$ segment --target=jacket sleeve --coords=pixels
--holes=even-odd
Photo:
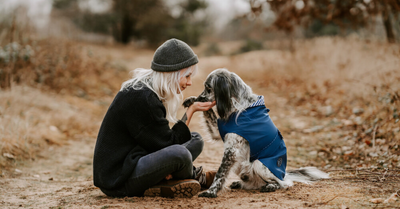
[[[154,93],[147,96],[143,105],[143,110],[139,110],[144,114],[145,119],[142,127],[140,127],[139,132],[134,137],[138,144],[147,151],[151,153],[172,145],[177,144],[182,144],[186,142],[191,139],[191,134],[189,129],[184,122],[178,121],[171,129],[169,125],[169,121],[165,117],[165,113],[166,111],[164,106],[162,103]]]

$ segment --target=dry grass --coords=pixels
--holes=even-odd
[[[256,51],[232,56],[202,57],[200,65],[201,71],[194,81],[197,87],[187,91],[184,95],[197,95],[201,90],[201,82],[211,70],[220,67],[225,67],[241,76],[257,93],[275,97],[267,99],[267,105],[281,106],[280,114],[296,116],[297,124],[288,125],[277,122],[282,132],[287,136],[297,138],[293,145],[296,149],[290,152],[305,156],[310,156],[311,164],[328,169],[370,167],[393,169],[400,167],[399,98],[400,82],[400,46],[372,41],[361,40],[355,37],[343,38],[325,38],[295,41],[295,52],[280,50],[276,42],[265,42],[266,46],[273,45],[272,50]],[[91,118],[103,115],[108,100],[102,108],[89,101],[111,97],[119,88],[121,82],[129,78],[125,67],[112,64],[110,57],[91,50],[88,44],[52,39],[45,41],[31,42],[35,54],[28,62],[21,60],[11,64],[18,67],[14,74],[13,89],[0,92],[0,123],[1,133],[0,162],[3,166],[15,164],[16,160],[34,158],[40,150],[46,149],[48,144],[64,144],[67,138],[77,138],[82,134],[95,135],[102,118]],[[138,51],[128,67],[145,67],[142,63],[148,63],[152,54],[147,52],[141,57]],[[78,108],[83,104],[92,104],[85,108]],[[114,53],[122,53],[118,48]],[[86,110],[96,110],[91,114]],[[305,146],[311,142],[315,146]],[[307,118],[305,123],[301,117]]]
[[[115,78],[119,78],[126,74],[125,69],[113,65],[102,57],[96,57],[93,51],[81,44],[74,42],[52,38],[45,40],[33,41],[29,44],[22,45],[18,43],[14,42],[10,45],[17,46],[15,50],[10,50],[9,54],[17,54],[14,59],[10,59],[10,61],[5,61],[0,59],[0,63],[3,67],[4,71],[10,73],[10,83],[27,85],[63,94],[72,94],[82,97],[99,96],[108,95],[113,91],[119,88],[118,82],[114,82]],[[32,51],[29,56],[25,56],[26,52],[23,50],[28,47]]]
[[[399,128],[396,115],[399,104],[398,98],[400,73],[397,68],[400,64],[400,46],[376,42],[368,42],[352,37],[346,39],[336,38],[320,38],[295,42],[296,52],[281,50],[275,46],[273,50],[257,51],[231,56],[200,57],[200,70],[192,87],[185,91],[185,96],[197,95],[203,89],[200,84],[209,72],[219,67],[225,67],[238,74],[259,94],[265,95],[267,106],[272,109],[271,116],[284,135],[288,149],[290,167],[296,167],[314,165],[331,173],[332,179],[309,185],[300,184],[288,190],[284,190],[265,196],[254,191],[239,192],[233,191],[210,203],[218,207],[225,205],[250,206],[260,200],[259,207],[283,197],[288,207],[292,204],[299,207],[334,208],[345,206],[352,208],[376,207],[368,200],[379,196],[385,199],[398,190],[399,146]],[[129,77],[123,67],[116,67],[106,60],[121,58],[127,60],[128,68],[143,67],[151,60],[152,52],[142,50],[130,54],[128,48],[99,46],[93,47],[83,43],[60,42],[60,47],[52,45],[53,41],[40,50],[44,54],[35,54],[35,61],[19,72],[28,72],[40,63],[46,64],[45,57],[50,57],[58,74],[54,77],[58,82],[49,81],[40,83],[22,78],[19,85],[14,84],[10,90],[0,90],[0,162],[3,169],[18,164],[20,160],[36,158],[52,144],[61,145],[68,143],[68,139],[95,138],[103,115],[122,81]],[[208,144],[201,158],[196,162],[208,168],[218,167],[223,144],[212,145]],[[127,201],[135,201],[134,205],[156,204],[154,199],[127,198]],[[74,58],[71,64],[64,61],[53,62],[66,56]],[[92,148],[87,148],[84,153],[89,156],[86,161],[78,160],[81,163],[90,162],[91,156],[88,152]],[[105,197],[97,190],[91,186],[94,197]],[[377,172],[375,176],[355,171],[361,167],[366,172]],[[193,120],[192,126],[194,131],[201,129],[199,123]],[[89,197],[90,204],[100,204],[99,199]],[[119,204],[121,199],[109,199],[110,203]],[[87,199],[83,198],[79,204],[88,205]],[[168,202],[175,207],[178,200]],[[79,71],[72,77],[70,72]],[[238,193],[241,198],[235,203]],[[384,207],[392,207],[396,202]],[[391,175],[383,179],[386,173]],[[77,199],[71,198],[71,204]],[[87,163],[87,170],[92,169]],[[75,175],[82,175],[80,170]],[[243,198],[249,202],[242,203]],[[121,203],[127,206],[130,202]],[[110,89],[105,91],[103,87]]]
[[[40,156],[41,151],[47,149],[49,145],[61,145],[66,143],[67,139],[76,138],[87,135],[96,136],[101,118],[95,118],[103,115],[105,106],[104,100],[108,100],[120,87],[122,77],[126,78],[128,73],[123,67],[114,64],[107,58],[97,56],[91,49],[90,45],[54,38],[34,41],[30,39],[23,44],[15,42],[0,46],[7,56],[0,57],[0,87],[0,168],[7,168],[24,159],[34,159]]]
[[[295,42],[295,52],[276,49],[264,51],[257,51],[231,57],[224,66],[237,73],[252,86],[256,93],[266,95],[266,105],[272,108],[272,115],[280,120],[273,120],[284,134],[289,151],[289,158],[291,166],[295,167],[307,165],[313,165],[324,169],[334,176],[332,183],[337,189],[324,192],[325,188],[312,187],[311,205],[316,207],[331,206],[340,207],[344,205],[354,208],[375,207],[368,199],[374,197],[387,198],[398,190],[400,163],[400,123],[399,119],[400,97],[400,45],[361,40],[356,37],[336,38],[321,37],[315,39]],[[308,191],[300,192],[293,197],[311,199],[301,195]],[[376,173],[376,175],[360,175],[360,171]]]
[[[0,167],[5,168],[10,165],[14,165],[25,159],[35,159],[43,151],[48,149],[49,145],[63,145],[67,143],[67,139],[78,139],[84,137],[94,136],[97,134],[99,117],[101,112],[99,106],[92,103],[92,102],[81,99],[57,95],[53,93],[44,93],[37,89],[25,86],[15,86],[11,90],[5,91],[0,91],[0,154]],[[78,99],[79,107],[76,104]]]
[[[313,122],[307,127],[285,126],[280,129],[287,134],[302,132],[316,140],[314,148],[306,147],[307,151],[316,150],[321,158],[317,160],[320,166],[343,167],[346,163],[348,167],[384,166],[384,168],[394,168],[400,166],[400,132],[399,128],[400,86],[400,46],[377,42],[361,40],[356,37],[340,38],[332,38],[327,37],[295,42],[296,51],[292,52],[280,50],[257,51],[231,57],[224,66],[231,70],[236,72],[247,82],[251,83],[261,94],[268,94],[272,92],[283,99],[289,114],[306,117]],[[267,98],[267,106],[279,100]]]

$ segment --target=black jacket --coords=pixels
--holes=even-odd
[[[99,131],[94,153],[93,168],[94,185],[101,188],[111,190],[122,186],[133,172],[140,157],[174,144],[181,144],[186,142],[191,139],[191,134],[185,123],[178,121],[171,129],[166,118],[166,109],[155,93],[145,86],[141,90],[136,90],[129,88],[121,91],[116,95],[105,116]]]

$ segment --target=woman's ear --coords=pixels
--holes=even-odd
[[[214,94],[216,102],[217,110],[218,113],[221,119],[226,120],[229,115],[227,115],[231,109],[232,107],[231,94],[230,87],[230,83],[227,77],[225,76],[217,76],[214,81]]]

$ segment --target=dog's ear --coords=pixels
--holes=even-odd
[[[218,76],[214,79],[214,94],[216,102],[217,110],[218,113],[221,119],[226,120],[229,115],[228,114],[232,107],[231,95],[230,84],[228,77],[222,75]]]

